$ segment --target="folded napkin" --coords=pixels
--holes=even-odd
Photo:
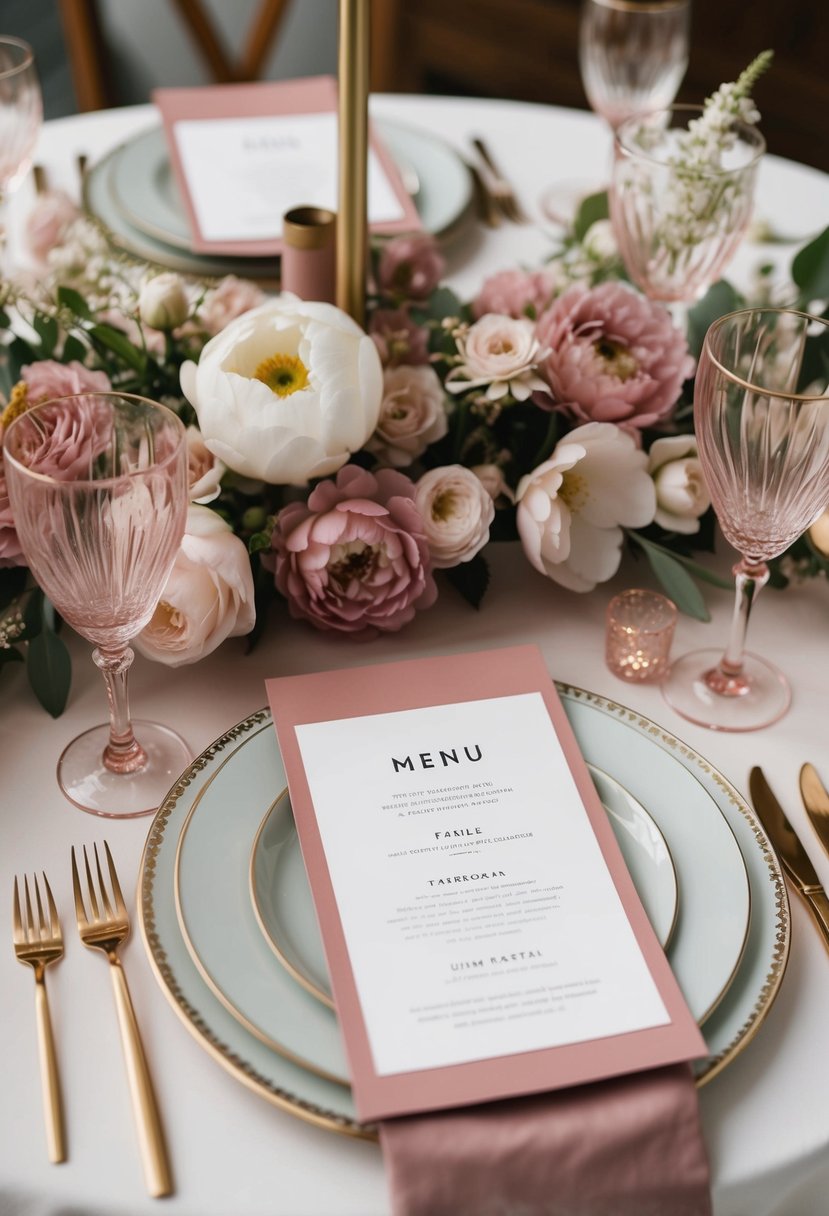
[[[677,1065],[565,1090],[482,1105],[384,1121],[379,1128],[395,1216],[711,1216],[708,1162],[700,1129],[698,1099],[689,1067]]]

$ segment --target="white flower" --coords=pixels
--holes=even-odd
[[[207,449],[200,431],[196,426],[189,426],[186,430],[186,435],[188,454],[188,474],[190,498],[192,502],[199,504],[209,503],[218,496],[222,477],[226,467]]]
[[[164,272],[144,281],[141,287],[139,297],[139,314],[143,323],[153,329],[164,331],[170,331],[182,325],[189,315],[190,305],[183,280],[176,273]]]
[[[304,485],[310,478],[329,476],[347,462],[349,455],[362,447],[377,425],[382,395],[382,368],[375,344],[348,315],[330,304],[304,302],[286,293],[236,318],[204,347],[198,365],[188,361],[181,369],[182,390],[196,411],[206,447],[237,473],[274,484]]]
[[[696,441],[692,435],[663,437],[654,441],[649,451],[648,470],[654,480],[657,505],[654,521],[664,528],[678,533],[691,534],[699,530],[699,519],[710,506],[710,497],[699,460]]]
[[[582,246],[585,252],[592,258],[598,261],[604,261],[617,257],[619,252],[612,225],[611,220],[597,220],[589,227],[582,240]]]
[[[621,526],[640,527],[653,521],[656,504],[654,484],[647,470],[647,457],[628,434],[613,424],[595,422],[576,428],[557,444],[550,458],[520,480],[517,490],[517,524],[525,554],[536,569],[570,590],[587,592],[614,575],[620,563],[623,534]]]
[[[491,497],[481,482],[471,470],[459,465],[451,465],[430,470],[420,478],[415,488],[415,503],[423,518],[425,534],[435,568],[448,568],[469,560],[485,546],[489,537],[489,528],[494,516],[494,505]]]
[[[384,392],[377,429],[367,445],[379,458],[393,467],[400,468],[410,465],[432,443],[443,437],[448,429],[444,391],[437,373],[429,366],[413,366],[404,364],[386,369],[384,376]]]
[[[495,503],[500,496],[506,498],[510,503],[514,503],[515,496],[504,477],[503,471],[497,464],[491,463],[473,466],[471,470],[478,478]]]
[[[518,401],[526,400],[534,390],[549,392],[549,387],[535,372],[536,366],[546,355],[535,335],[535,326],[532,320],[496,314],[486,314],[456,339],[461,361],[447,376],[446,387],[450,392],[464,392],[472,388],[488,386],[486,396],[493,401],[510,394]]]
[[[255,621],[253,581],[246,547],[222,518],[206,506],[190,505],[185,533],[173,567],[152,618],[132,644],[148,658],[173,666],[194,662],[214,651],[227,637],[245,635],[252,629]]]

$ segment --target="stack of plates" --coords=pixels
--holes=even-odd
[[[156,125],[118,146],[89,169],[84,180],[84,206],[103,226],[112,244],[121,250],[149,262],[194,275],[216,277],[231,273],[250,278],[275,278],[275,259],[262,257],[209,256],[192,252],[188,222],[168,153],[164,129]],[[425,231],[444,238],[470,213],[473,201],[471,180],[466,166],[449,146],[428,133],[385,120],[376,126],[412,195]]]
[[[141,922],[150,958],[164,991],[200,1043],[232,1073],[274,1103],[311,1122],[352,1136],[371,1137],[374,1131],[356,1121],[340,1033],[330,997],[325,962],[286,791],[284,770],[270,713],[262,709],[213,744],[181,778],[161,806],[148,837],[141,873]],[[713,1078],[751,1041],[777,993],[788,957],[790,922],[784,879],[763,831],[738,793],[702,758],[639,714],[585,691],[561,685],[558,690],[641,897],[689,1005],[702,1026],[710,1055],[696,1066],[699,1085]]]

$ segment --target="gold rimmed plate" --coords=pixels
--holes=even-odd
[[[263,709],[235,727],[209,747],[181,777],[162,804],[147,837],[140,879],[140,923],[153,969],[172,1006],[205,1049],[234,1076],[278,1106],[317,1125],[352,1136],[371,1138],[374,1130],[357,1122],[349,1089],[306,1068],[256,1037],[226,1006],[206,982],[187,947],[176,912],[175,875],[178,843],[184,823],[203,789],[188,834],[215,797],[223,802],[230,835],[238,840],[246,875],[251,843],[264,814],[286,783],[269,712]],[[710,1055],[696,1067],[698,1083],[710,1081],[751,1042],[772,1004],[784,975],[790,936],[789,910],[783,879],[764,832],[735,789],[700,756],[652,722],[614,702],[571,687],[558,686],[585,759],[601,767],[651,811],[662,800],[677,807],[683,848],[693,849],[697,840],[695,809],[712,800],[745,859],[752,904],[748,941],[734,980],[703,1030]],[[285,973],[284,1030],[308,1015],[297,1055],[317,1065],[339,1036],[319,1042],[312,1009],[327,1017],[325,1035],[335,1026],[333,1015]],[[694,915],[713,899],[713,873],[694,894],[682,888],[673,950],[681,944],[686,915]],[[215,933],[231,935],[242,917],[249,917],[260,939],[246,884],[237,884],[238,906],[227,926],[215,925]],[[262,939],[270,970],[279,971],[271,952]],[[209,904],[212,893],[202,880],[200,899]],[[677,861],[677,845],[668,841]]]

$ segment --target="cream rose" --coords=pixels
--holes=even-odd
[[[142,322],[151,328],[162,331],[170,331],[184,324],[190,312],[190,305],[183,280],[175,273],[165,272],[145,280],[140,290],[139,299],[139,314]]]
[[[203,348],[198,365],[188,361],[181,369],[182,390],[195,409],[206,446],[236,473],[275,484],[299,485],[337,471],[364,444],[377,425],[383,390],[382,366],[374,343],[351,318],[331,304],[304,302],[286,293],[235,319]]]
[[[430,470],[421,477],[415,488],[415,503],[423,518],[425,534],[434,568],[448,568],[469,560],[483,548],[489,539],[489,530],[495,511],[493,500],[482,483],[472,471],[460,465],[451,465]]]
[[[401,366],[387,368],[384,374],[384,392],[377,429],[367,445],[382,461],[396,468],[405,467],[424,452],[429,445],[443,437],[448,429],[444,391],[438,376],[431,366]]]
[[[188,474],[190,498],[193,503],[205,504],[214,500],[219,495],[221,479],[225,471],[225,466],[208,449],[198,428],[190,425],[186,430],[186,437],[188,453]]]
[[[654,481],[657,507],[654,521],[665,529],[684,534],[691,534],[698,531],[700,518],[709,508],[711,501],[698,456],[696,440],[692,434],[659,438],[653,442],[649,452],[648,469]]]
[[[528,319],[517,319],[506,315],[487,314],[474,323],[457,341],[461,363],[451,371],[445,384],[451,392],[464,392],[472,388],[487,386],[487,398],[496,400],[510,393],[517,401],[526,400],[533,391],[549,391],[548,385],[535,373],[536,365],[545,355],[536,336],[534,323]]]
[[[173,567],[151,620],[134,641],[134,647],[148,658],[173,666],[195,662],[215,650],[227,637],[244,635],[253,628],[255,619],[253,582],[246,547],[222,518],[206,506],[190,505],[185,533]]]

